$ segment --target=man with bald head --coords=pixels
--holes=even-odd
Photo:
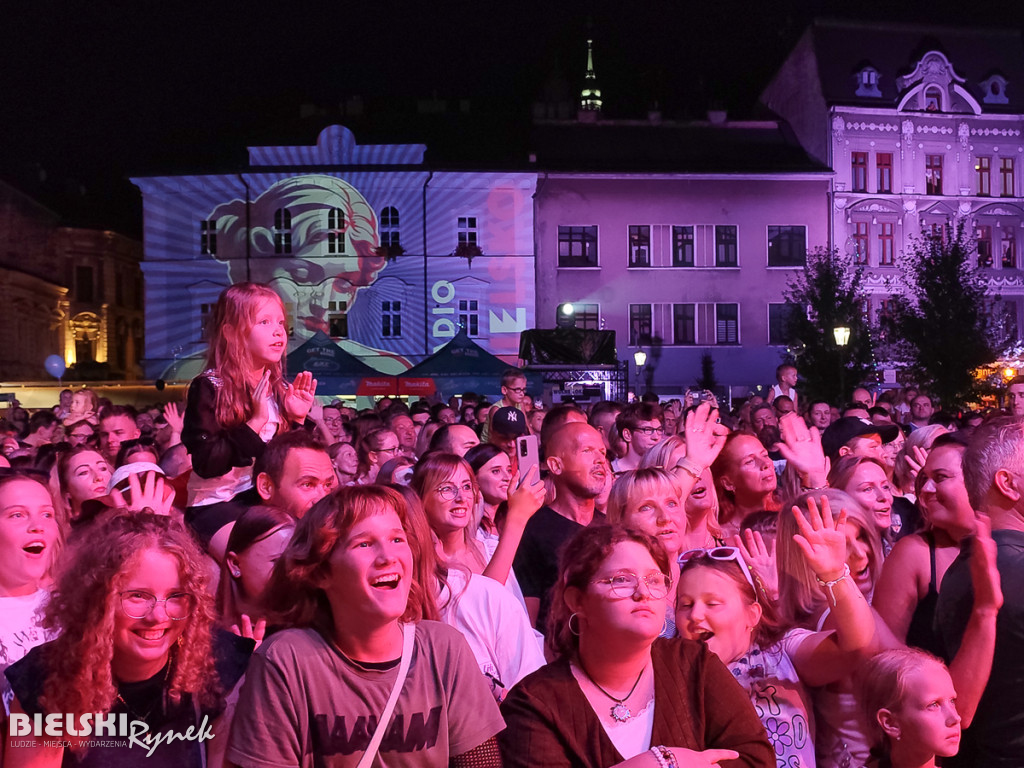
[[[455,424],[446,424],[437,429],[431,439],[428,451],[440,451],[457,455],[463,457],[473,447],[479,444],[480,440],[472,428],[465,425]]]
[[[604,515],[596,511],[595,500],[603,490],[609,471],[603,438],[595,428],[583,422],[568,422],[552,434],[545,446],[545,464],[554,488],[554,501],[543,507],[527,522],[514,562],[514,569],[526,600],[527,608],[534,626],[544,632],[550,600],[550,591],[557,577],[559,548],[583,527],[606,522]]]

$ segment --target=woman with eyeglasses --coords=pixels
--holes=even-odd
[[[374,483],[381,466],[385,463],[399,454],[400,450],[398,436],[391,430],[380,428],[368,432],[360,438],[357,446],[358,462],[358,474],[355,484],[362,485]]]
[[[721,547],[684,552],[675,606],[677,627],[681,636],[701,642],[724,662],[747,692],[760,717],[780,765],[815,766],[812,702],[806,687],[833,683],[846,675],[850,666],[874,636],[874,619],[866,599],[851,578],[846,561],[846,512],[842,509],[834,519],[828,497],[822,498],[820,513],[814,498],[806,498],[807,516],[794,506],[792,513],[799,531],[794,540],[832,611],[836,632],[785,627],[777,616],[764,585],[745,561],[739,548]]]
[[[417,464],[409,486],[420,498],[432,532],[437,539],[439,554],[450,563],[462,565],[473,573],[482,574],[488,563],[482,546],[476,536],[479,520],[478,501],[480,493],[475,474],[465,460],[454,454],[434,453],[428,455]]]
[[[555,661],[525,678],[511,691],[502,706],[507,728],[498,737],[505,766],[569,765],[602,768],[622,765],[631,768],[680,768],[715,764],[775,767],[774,754],[755,711],[725,666],[703,645],[680,639],[660,639],[671,581],[671,570],[664,549],[653,536],[615,526],[599,526],[583,529],[569,541],[562,553],[559,575],[554,589],[547,643]]]
[[[125,738],[101,738],[64,732],[61,738],[31,735],[6,743],[5,766],[171,766],[196,767],[219,763],[226,741],[228,724],[218,719],[225,711],[225,696],[243,675],[253,642],[213,629],[215,618],[205,559],[181,524],[166,516],[124,511],[102,517],[63,554],[64,564],[44,616],[44,626],[61,634],[35,649],[6,671],[15,695],[11,713],[74,715],[76,725],[85,713],[124,715],[136,734],[190,733],[194,736],[205,720],[214,737],[188,740],[162,740],[151,755]]]

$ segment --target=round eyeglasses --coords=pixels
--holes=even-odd
[[[645,584],[649,593],[652,598],[659,599],[667,596],[671,586],[671,578],[660,572],[641,577],[634,573],[624,572],[602,579],[594,579],[591,583],[608,585],[611,593],[615,596],[621,598],[632,597],[636,592],[641,581]]]
[[[138,590],[133,590],[120,593],[121,606],[124,613],[129,617],[135,619],[142,619],[149,615],[157,603],[163,603],[165,612],[170,619],[177,621],[187,618],[193,612],[195,600],[192,595],[185,593],[174,594],[164,599],[158,599],[151,593]]]
[[[453,484],[447,484],[440,486],[436,489],[436,493],[444,500],[449,501],[453,500],[461,494],[469,497],[473,497],[473,485],[468,482],[459,487]]]

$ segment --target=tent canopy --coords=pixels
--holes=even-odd
[[[380,376],[379,372],[346,351],[333,341],[323,331],[317,331],[312,337],[287,355],[287,371],[290,378],[302,371],[309,371],[318,381],[318,394],[337,395],[354,395],[363,377]]]
[[[436,384],[438,392],[445,396],[471,391],[484,395],[500,396],[501,378],[503,372],[513,366],[486,351],[471,339],[465,329],[460,329],[457,335],[448,343],[431,355],[404,373],[400,378],[432,378]],[[538,374],[524,373],[527,378],[529,387],[539,396],[542,379]]]

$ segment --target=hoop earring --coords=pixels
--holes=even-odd
[[[571,634],[578,637],[580,633],[579,632],[579,622],[577,613],[573,612],[569,617],[567,624],[568,624],[568,628]],[[574,618],[577,619],[577,627],[574,631],[572,624],[572,621]]]

